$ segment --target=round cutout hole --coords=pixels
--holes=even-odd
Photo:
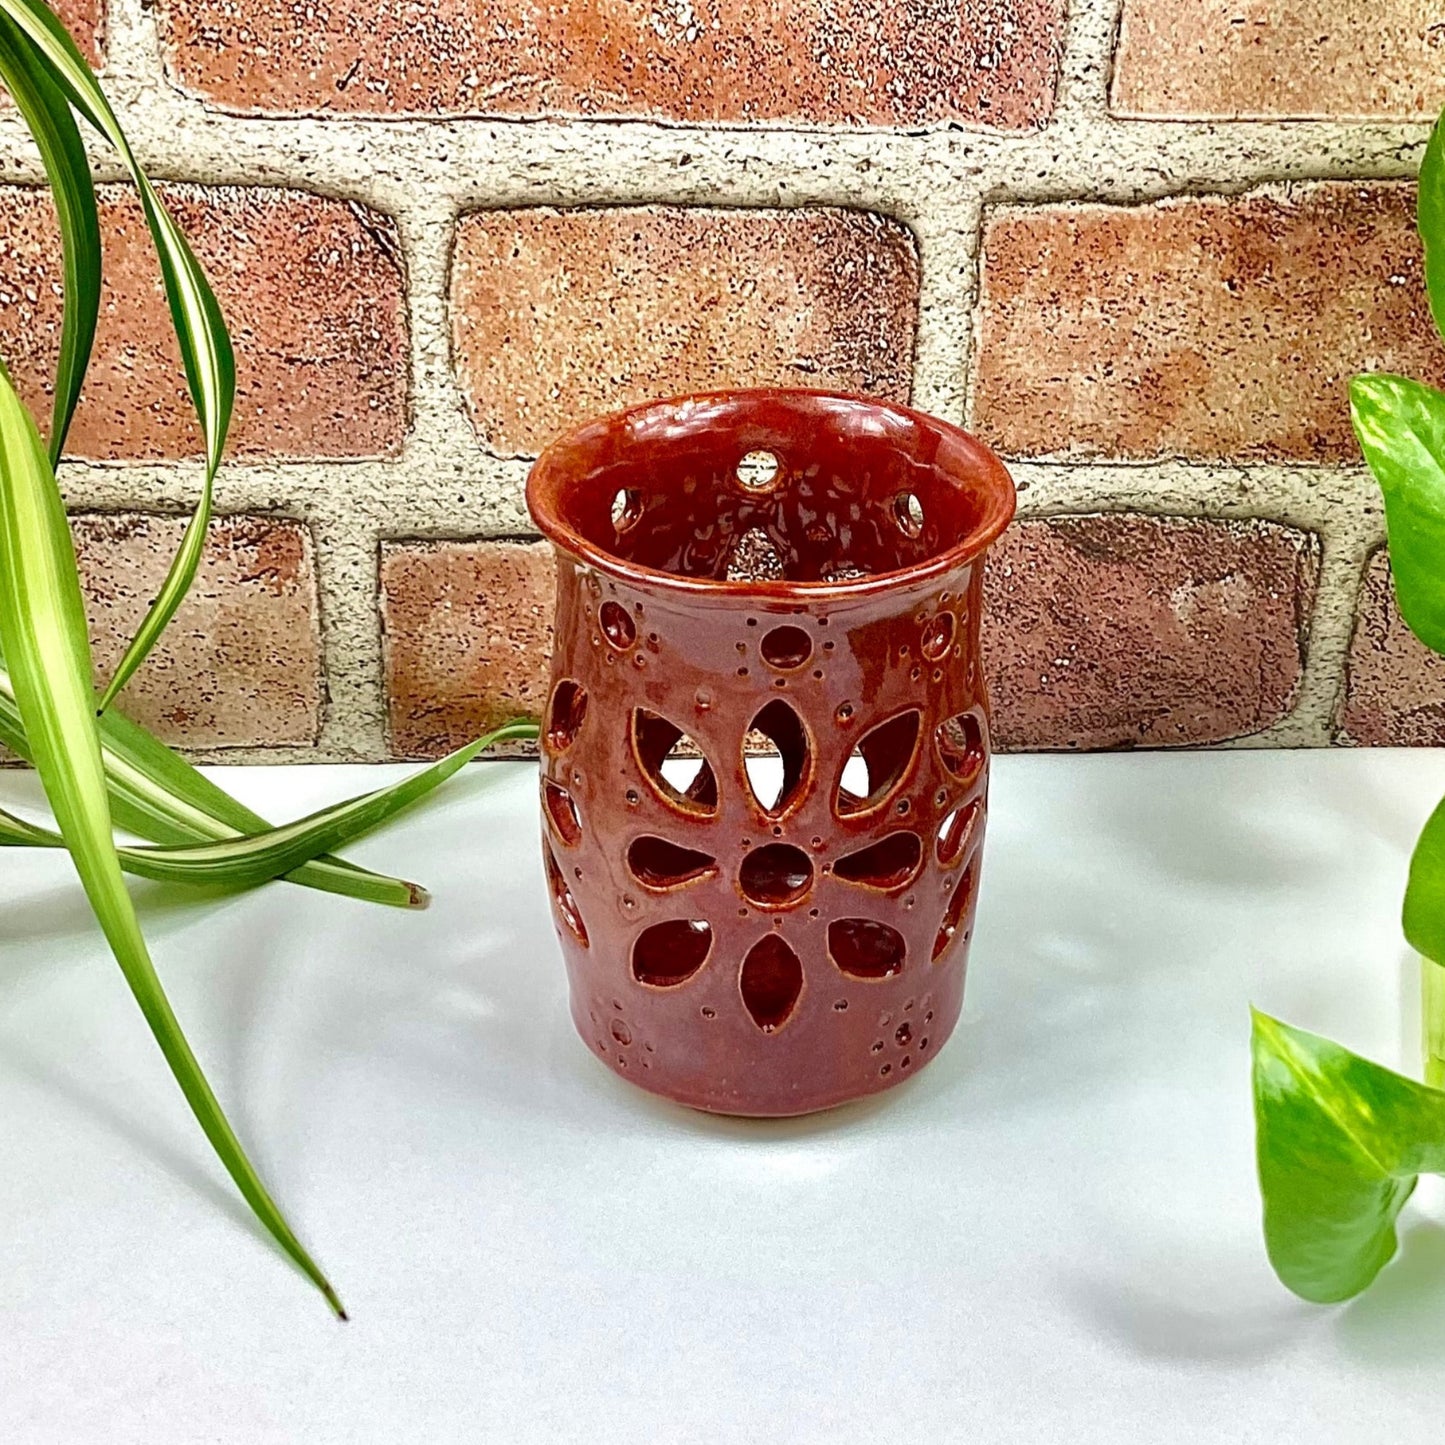
[[[766,450],[755,450],[747,453],[739,461],[736,468],[737,479],[744,488],[753,492],[766,492],[778,484],[781,471],[779,460],[775,454]]]
[[[925,658],[931,661],[937,661],[946,655],[952,645],[956,630],[956,622],[953,612],[942,611],[928,622],[924,628],[921,641],[921,650]]]
[[[812,654],[813,646],[811,637],[803,628],[789,624],[772,628],[763,638],[760,645],[760,652],[766,662],[780,670],[795,670],[805,666]]]
[[[774,843],[754,849],[744,860],[739,873],[739,883],[745,897],[756,906],[767,908],[785,907],[799,900],[808,892],[813,880],[813,864],[808,855],[799,848],[790,844]]]
[[[620,604],[614,601],[607,601],[600,610],[599,620],[603,632],[613,647],[619,650],[625,650],[633,646],[636,640],[636,627],[632,618]]]

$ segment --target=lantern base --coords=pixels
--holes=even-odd
[[[831,1038],[779,1036],[762,1042],[778,1047],[775,1069],[759,1062],[755,1039],[729,1040],[727,1020],[715,1014],[709,1022],[720,1026],[718,1044],[699,1057],[664,1019],[639,1018],[637,1009],[615,1010],[620,1000],[591,997],[569,965],[572,975],[571,1016],[579,1036],[593,1054],[622,1079],[650,1093],[697,1111],[741,1118],[791,1118],[821,1112],[884,1092],[915,1077],[933,1060],[952,1035],[962,1011],[963,961],[955,963],[956,985],[945,979],[925,994],[898,993],[898,1002],[873,1009],[861,1034],[855,1026],[820,1017],[819,1022]],[[852,1006],[862,1015],[864,999]]]

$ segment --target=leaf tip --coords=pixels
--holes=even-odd
[[[1257,1038],[1260,1034],[1277,1031],[1280,1022],[1270,1015],[1262,1011],[1251,1003],[1249,1008],[1252,1032]]]
[[[409,894],[409,907],[423,911],[429,907],[431,900],[431,895],[428,890],[418,884],[407,882],[405,885]]]
[[[1295,1051],[1300,1032],[1277,1018],[1258,1009],[1251,1005],[1251,1052],[1253,1071],[1257,1083],[1279,1059]]]

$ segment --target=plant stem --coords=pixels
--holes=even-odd
[[[1423,1041],[1425,1061],[1425,1082],[1432,1087],[1445,1089],[1445,968],[1422,956]]]

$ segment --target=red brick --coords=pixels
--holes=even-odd
[[[1198,119],[1369,118],[1433,119],[1445,102],[1445,30],[1438,0],[1240,0],[1125,0],[1110,107],[1122,116]]]
[[[648,117],[698,123],[776,122],[806,125],[918,125],[951,120],[1013,129],[1041,124],[1052,109],[1064,24],[1065,0],[939,0],[902,6],[882,0],[757,0],[745,6],[675,0],[649,5],[573,0],[568,5],[518,5],[507,0],[374,0],[360,8],[279,0],[162,0],[159,8],[171,74],[177,83],[231,110],[317,114]]]
[[[1445,659],[1431,651],[1409,631],[1397,608],[1387,553],[1383,548],[1372,556],[1365,574],[1347,666],[1347,682],[1341,717],[1341,741],[1384,746],[1445,745]]]
[[[517,716],[539,717],[546,700],[552,633],[554,573],[550,544],[501,541],[453,542],[388,543],[382,550],[380,576],[391,750],[403,756],[426,757],[441,755]]]
[[[982,291],[972,415],[976,429],[1012,455],[1358,461],[1347,404],[1347,380],[1359,370],[1390,370],[1445,382],[1445,357],[1427,312],[1411,185],[1329,183],[1240,198],[1183,198],[1141,207],[1091,205],[1001,209],[988,218],[983,241]]]
[[[103,64],[107,13],[106,0],[47,0],[50,6],[75,41],[79,49],[94,68]]]
[[[1317,581],[1319,548],[1313,536],[1272,523],[1111,514],[1028,521],[1016,524],[992,550],[987,569],[984,649],[999,745],[1013,749],[1075,749],[1201,745],[1261,731],[1289,713],[1301,678],[1304,646]]]
[[[121,695],[120,710],[171,742],[201,749],[313,743],[319,730],[323,691],[313,550],[309,531],[294,522],[258,516],[236,516],[213,521],[203,561],[194,586],[149,658]],[[72,519],[90,620],[98,683],[109,678],[160,585],[182,535],[184,519],[168,516],[91,514]]]
[[[302,457],[380,455],[398,448],[406,428],[408,349],[402,270],[392,223],[355,205],[290,190],[168,187],[166,195],[217,291],[237,353],[237,400],[230,454]],[[72,454],[99,459],[153,459],[197,454],[201,448],[154,254],[139,208],[129,189],[105,187],[101,203],[107,273],[95,353],[69,441]],[[53,210],[46,193],[5,186],[0,189],[0,347],[27,402],[48,426],[51,380],[59,344],[61,263]]]
[[[105,0],[50,0],[51,6],[81,51],[94,67],[103,62],[107,11]]]
[[[651,398],[733,385],[814,386],[908,399],[918,307],[919,267],[913,235],[897,223],[869,213],[834,209],[765,210],[647,207],[574,210],[532,209],[473,213],[459,222],[452,280],[454,354],[473,421],[487,448],[501,455],[534,454],[557,433],[582,419]]]

